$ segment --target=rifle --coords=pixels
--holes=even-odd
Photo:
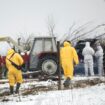
[[[9,59],[8,59],[11,63],[16,69],[21,70],[22,68],[23,67],[16,64],[12,61]]]

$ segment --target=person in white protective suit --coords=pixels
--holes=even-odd
[[[101,46],[102,45],[98,45],[97,48],[97,52],[96,50],[95,56],[97,61],[98,69],[99,76],[102,76],[104,74],[103,65],[103,50]]]
[[[90,75],[94,76],[92,75],[94,75],[93,62],[93,56],[95,53],[94,49],[90,46],[90,42],[86,42],[86,44],[82,52],[82,54],[84,57],[84,64],[85,72],[85,76],[88,76],[89,73],[88,73],[90,69]],[[89,70],[88,71],[88,69],[89,69]]]

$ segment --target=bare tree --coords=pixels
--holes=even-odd
[[[18,44],[19,44],[25,49],[23,50],[29,51],[31,49],[34,37],[34,34],[30,34],[24,35],[23,33],[19,33],[18,35],[18,39],[16,40],[18,40]],[[26,36],[27,36],[27,37],[26,38]]]
[[[70,26],[69,31],[66,31],[68,32],[64,34],[61,39],[61,44],[62,44],[64,40],[69,40],[73,43],[75,43],[79,40],[89,38],[89,35],[94,35],[94,39],[95,38],[98,37],[99,39],[101,35],[101,37],[105,35],[105,32],[104,32],[101,34],[98,33],[98,29],[102,29],[103,28],[104,29],[105,28],[105,24],[101,24],[97,25],[94,27],[90,29],[88,28],[93,25],[91,23],[93,22],[91,21],[88,22],[76,28],[75,27],[76,24],[74,23]],[[99,35],[95,35],[96,33]]]
[[[95,31],[97,29],[104,26],[105,28],[105,24],[100,24],[102,25],[98,25],[88,31],[78,35],[78,36],[73,38],[71,41],[77,41],[75,40],[82,38],[80,39],[85,38],[86,38],[86,35],[90,33]],[[78,32],[79,32],[79,31],[78,30]]]
[[[48,16],[47,22],[47,26],[49,35],[52,35],[50,36],[54,37],[55,27],[56,26],[54,20],[53,16]]]
[[[89,26],[87,25],[91,25],[89,24],[93,22],[90,21],[82,25],[75,29],[76,30],[70,31],[72,32],[68,34],[72,34],[71,35],[70,39],[75,36],[82,32],[84,31],[82,30],[84,30]]]
[[[55,36],[54,32],[55,34],[55,24],[53,16],[48,16],[47,23],[48,32],[51,37],[52,35],[52,43],[54,47],[56,43],[56,42],[54,38]],[[55,47],[52,49],[56,50]]]
[[[73,28],[75,24],[74,22],[69,29],[68,32],[63,35],[60,40],[60,44],[62,45],[64,41],[70,37],[71,35],[71,31]]]
[[[83,31],[91,22],[88,22],[80,26],[75,29],[75,24],[76,26],[75,21],[69,28],[69,29],[62,37],[60,43],[61,41],[61,45],[64,41],[65,40],[72,40],[70,39],[75,38],[76,40],[77,35]]]

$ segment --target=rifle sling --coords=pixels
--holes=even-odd
[[[13,53],[9,59],[7,58],[16,69],[20,70],[21,68],[21,66],[19,66],[12,61],[10,60],[14,55],[16,53]]]

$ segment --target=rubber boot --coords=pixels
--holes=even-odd
[[[16,88],[16,89],[15,93],[18,94],[19,93],[20,83],[17,83]]]
[[[14,86],[10,86],[10,94],[12,95],[14,92]]]
[[[63,84],[65,88],[68,88],[70,84],[71,79],[68,77],[67,78],[64,82],[64,84]]]

